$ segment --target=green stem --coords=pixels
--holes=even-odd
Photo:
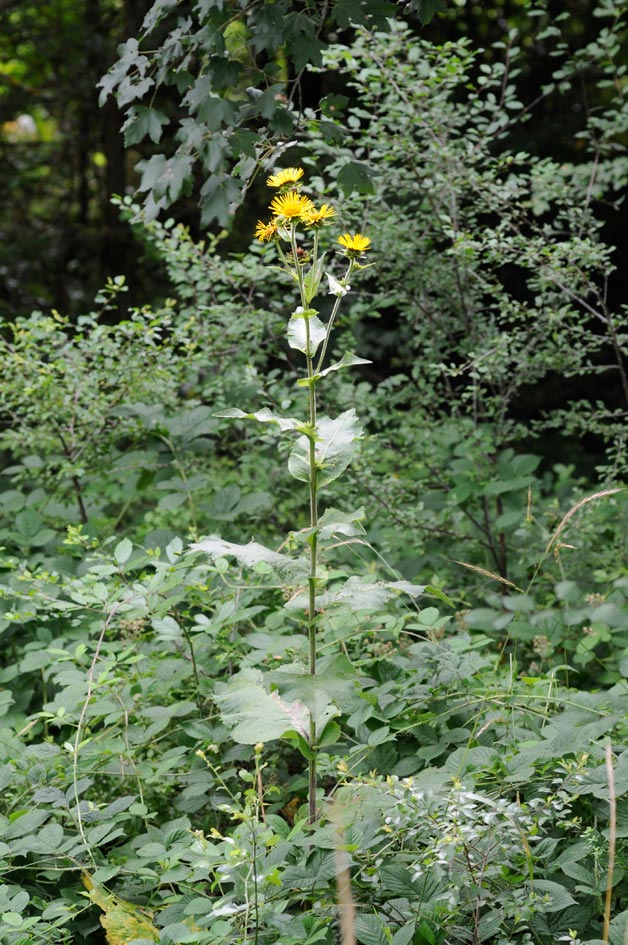
[[[187,643],[190,655],[191,664],[196,687],[195,700],[199,713],[202,714],[203,708],[203,702],[200,689],[200,680],[196,658],[193,641],[187,629],[183,628],[183,635]]]
[[[327,325],[325,337],[322,346],[318,361],[316,366],[315,373],[318,374],[322,367],[327,349],[329,340],[337,312],[339,308],[342,296],[337,296]],[[354,267],[354,260],[350,259],[347,270],[342,282],[346,282],[350,277]]]
[[[308,386],[309,459],[309,481],[310,527],[314,530],[318,523],[318,508],[316,454],[316,431],[317,409],[313,359],[311,351],[311,344],[309,319],[305,318],[307,375],[310,382]],[[308,579],[308,605],[307,628],[309,648],[309,671],[313,678],[316,674],[316,594],[318,538],[315,530],[309,539],[310,555],[310,565]],[[309,822],[314,823],[316,819],[317,769],[316,720],[314,713],[310,710],[309,725],[309,745],[312,755],[308,763],[308,792]],[[299,284],[302,307],[307,310],[308,304],[306,299],[303,272],[298,262],[295,226],[292,226],[291,238],[293,258]]]
[[[309,589],[308,612],[309,670],[313,678],[316,674],[316,593],[318,536],[315,530],[309,539],[310,551],[310,568],[308,581]],[[317,478],[315,433],[316,429],[316,399],[315,382],[311,381],[308,387],[309,413],[309,421],[312,433],[309,442],[310,528],[316,528],[318,520]],[[314,823],[316,818],[317,761],[316,752],[316,721],[314,713],[310,710],[309,729],[309,737],[310,747],[313,753],[309,761],[308,793],[309,797],[309,822]],[[313,378],[313,364],[310,349],[309,323],[306,319],[307,368],[309,379]]]

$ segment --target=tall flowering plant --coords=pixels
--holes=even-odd
[[[309,673],[315,677],[317,669],[317,609],[319,534],[319,488],[336,478],[347,466],[353,452],[348,448],[361,433],[354,417],[345,415],[339,421],[319,420],[317,416],[317,385],[326,374],[339,368],[367,362],[350,354],[328,369],[323,369],[330,336],[341,301],[350,289],[350,279],[354,270],[365,267],[358,261],[370,248],[370,239],[362,234],[343,234],[336,240],[348,263],[341,280],[327,272],[328,291],[335,299],[327,324],[323,324],[311,304],[318,294],[324,271],[325,255],[320,253],[320,236],[323,228],[334,222],[336,208],[324,203],[319,208],[302,191],[303,168],[289,167],[269,177],[266,184],[277,191],[269,206],[273,214],[269,222],[258,222],[255,234],[260,241],[274,241],[287,272],[298,284],[300,304],[292,314],[288,327],[288,343],[305,355],[307,375],[301,380],[308,392],[308,421],[296,452],[291,457],[291,473],[308,483],[310,516],[308,594],[306,623],[309,645]],[[308,736],[312,756],[309,760],[309,790],[310,820],[315,818],[316,776],[316,719],[310,711]],[[344,444],[343,450],[346,463],[339,463],[334,438],[339,435]],[[326,455],[332,447],[334,458],[326,463]]]
[[[297,555],[282,554],[254,542],[239,546],[212,535],[191,546],[214,557],[235,557],[241,564],[253,566],[262,562],[278,581],[297,589],[286,603],[292,617],[300,621],[308,638],[307,665],[282,666],[282,672],[264,676],[259,670],[242,669],[215,695],[224,719],[236,741],[253,744],[276,738],[288,738],[295,742],[308,762],[308,799],[310,823],[317,817],[317,757],[321,747],[337,741],[341,731],[334,720],[341,714],[334,701],[347,681],[347,669],[326,663],[323,674],[319,672],[317,639],[322,615],[343,607],[352,617],[376,600],[378,605],[396,590],[419,592],[403,582],[373,585],[353,577],[331,587],[321,558],[325,542],[362,535],[363,510],[344,512],[330,507],[321,512],[321,492],[349,466],[362,431],[353,409],[333,418],[318,413],[318,392],[321,382],[333,372],[368,362],[347,351],[338,362],[325,365],[330,339],[341,302],[350,290],[353,276],[370,264],[363,261],[371,248],[370,238],[360,233],[343,233],[335,240],[335,248],[345,261],[343,273],[336,274],[326,268],[329,249],[323,249],[324,233],[336,220],[336,209],[325,202],[319,206],[303,191],[304,169],[290,166],[268,177],[267,183],[275,192],[270,205],[270,220],[258,222],[254,234],[262,243],[275,243],[283,271],[297,288],[299,304],[291,312],[286,331],[289,346],[304,355],[304,373],[296,383],[306,391],[307,407],[305,419],[279,416],[266,408],[251,414],[235,407],[223,412],[221,416],[252,419],[275,426],[280,434],[294,438],[288,464],[290,474],[307,485],[309,504],[309,527],[292,534],[301,552]],[[326,322],[312,303],[323,293],[334,299]]]

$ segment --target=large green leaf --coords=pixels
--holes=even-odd
[[[162,112],[154,108],[138,105],[132,107],[122,128],[125,146],[129,147],[141,141],[148,136],[156,145],[161,139],[163,126],[169,124],[169,118]]]
[[[238,408],[228,408],[213,415],[220,418],[241,419],[253,419],[263,423],[267,423],[276,424],[282,432],[295,430],[303,426],[303,422],[293,418],[285,418],[277,415],[267,408],[261,410],[253,413],[247,413]]]
[[[260,670],[244,669],[235,675],[223,686],[218,689],[214,698],[220,709],[223,722],[230,729],[233,740],[246,744],[269,741],[294,733],[307,743],[309,736],[310,709],[299,699],[290,699],[266,688],[263,675]],[[317,705],[315,715],[317,732],[322,732],[328,721],[339,714],[338,709],[327,700],[320,699]]]
[[[177,0],[156,0],[146,14],[142,24],[142,32],[148,33],[152,31],[157,25],[177,4]]]
[[[557,912],[572,906],[576,906],[576,902],[566,888],[561,884],[551,881],[538,879],[529,881],[527,885],[536,893],[539,898],[538,907],[541,912]]]
[[[188,155],[176,155],[168,159],[161,154],[157,154],[137,165],[142,174],[139,191],[151,191],[157,201],[165,196],[172,202],[178,198],[183,188],[191,181],[193,158]]]
[[[321,378],[333,372],[349,367],[365,364],[372,364],[370,360],[361,358],[355,355],[351,352],[346,352],[339,362],[334,363],[319,373]]]
[[[348,537],[360,536],[365,534],[365,529],[361,523],[365,518],[365,507],[347,513],[330,507],[323,514],[319,519],[317,526],[301,530],[296,534],[303,539],[315,533],[324,538],[331,538],[337,535],[342,535]]]
[[[164,420],[164,425],[170,435],[181,439],[186,445],[195,439],[215,432],[219,426],[211,409],[206,406],[201,405],[178,412]]]
[[[610,923],[609,932],[609,938],[611,945],[623,945],[626,941],[626,930],[628,927],[628,910],[625,910],[614,916]]]
[[[256,542],[250,542],[244,545],[229,542],[224,540],[219,536],[212,535],[204,538],[190,546],[190,552],[203,551],[212,558],[229,557],[235,557],[238,562],[248,567],[252,567],[262,563],[268,565],[280,581],[299,581],[306,577],[309,572],[309,562],[304,558],[292,558],[274,551]]]
[[[327,609],[335,605],[346,605],[352,610],[367,610],[374,612],[383,610],[392,595],[388,587],[382,583],[370,583],[353,575],[345,582],[320,595],[317,599],[317,606],[322,609]]]
[[[316,600],[318,609],[323,609],[327,611],[334,607],[346,607],[352,612],[363,611],[367,610],[374,613],[383,611],[391,599],[400,593],[406,593],[414,597],[420,595],[427,587],[403,581],[391,582],[368,582],[356,576],[352,576],[342,583],[336,584],[329,590],[318,594]],[[290,611],[305,610],[308,606],[308,594],[304,591],[290,598],[285,607]]]
[[[337,175],[337,181],[346,197],[354,191],[363,194],[373,194],[374,188],[371,176],[371,170],[369,166],[361,162],[349,161],[340,169]]]
[[[230,729],[233,739],[244,744],[254,744],[258,742],[266,742],[283,736],[289,731],[295,731],[307,740],[309,725],[309,711],[303,703],[298,701],[290,702],[284,700],[276,693],[269,693],[263,683],[263,676],[260,670],[244,669],[232,677],[227,684],[216,693],[215,700],[220,709],[223,722]]]
[[[366,534],[361,522],[365,520],[365,510],[363,506],[358,509],[347,513],[331,507],[323,513],[318,522],[318,526],[319,534],[325,538],[340,534],[349,537]]]
[[[312,266],[307,273],[304,280],[305,297],[308,305],[316,295],[319,287],[323,272],[324,264],[324,253],[317,261],[315,266]]]
[[[213,161],[213,166],[205,168],[211,175],[206,181],[200,191],[201,225],[206,226],[213,220],[217,220],[223,227],[231,224],[234,211],[241,198],[241,189],[236,181],[228,175],[223,173],[217,173],[217,169],[225,161],[221,148],[215,146]],[[216,99],[222,109],[223,99]]]
[[[328,711],[334,702],[341,704],[347,700],[355,690],[356,682],[356,673],[348,658],[341,653],[318,661],[317,675],[311,674],[303,664],[295,663],[283,666],[267,674],[268,680],[277,685],[283,697],[288,701],[301,700],[319,721]]]
[[[355,453],[355,444],[362,434],[362,429],[354,410],[350,408],[335,419],[320,417],[316,426],[315,458],[317,483],[320,488],[339,477],[349,464]],[[289,470],[294,477],[305,482],[310,482],[310,462],[309,457],[310,441],[307,436],[300,436],[289,458]]]
[[[287,326],[287,336],[290,347],[303,353],[308,354],[308,328],[309,330],[309,352],[310,358],[314,356],[320,344],[324,339],[327,331],[326,327],[313,310],[297,310],[293,314]]]
[[[415,12],[423,26],[427,25],[432,20],[436,13],[445,13],[447,8],[444,0],[410,0],[407,4],[407,8],[409,12]]]
[[[388,945],[388,938],[385,931],[385,927],[381,920],[377,915],[369,914],[360,914],[356,917],[355,924],[355,934],[358,942],[362,945]]]

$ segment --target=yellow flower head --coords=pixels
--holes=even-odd
[[[283,195],[276,196],[272,201],[270,205],[271,211],[278,217],[282,217],[289,219],[305,218],[307,214],[313,210],[314,206],[312,202],[309,198],[300,195],[295,191],[291,191]]]
[[[255,231],[255,237],[261,242],[269,241],[277,235],[277,224],[272,221],[268,223],[264,223],[263,221],[258,221]]]
[[[340,236],[337,241],[344,247],[347,255],[352,256],[360,255],[370,249],[370,238],[358,233],[351,235],[347,233]]]
[[[323,203],[319,209],[313,208],[302,218],[306,226],[311,226],[316,227],[324,223],[336,214],[335,209],[331,206]]]
[[[268,186],[277,188],[282,187],[288,184],[294,185],[303,176],[304,172],[302,168],[290,167],[273,174],[269,177],[266,182]]]

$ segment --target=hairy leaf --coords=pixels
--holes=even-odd
[[[202,551],[208,554],[211,558],[228,557],[235,557],[237,561],[250,568],[262,563],[269,566],[273,573],[282,581],[302,580],[309,572],[309,564],[306,558],[291,558],[252,541],[245,545],[236,544],[224,540],[218,536],[209,536],[190,546],[190,552]]]
[[[307,355],[307,331],[309,327],[309,350],[310,358],[314,356],[320,344],[324,339],[327,331],[326,327],[316,314],[308,315],[297,310],[292,316],[288,324],[287,330],[288,344],[293,348]]]
[[[317,484],[321,488],[339,477],[349,464],[355,453],[355,443],[362,435],[362,429],[354,410],[350,408],[334,420],[323,416],[318,420],[316,431],[315,455]],[[310,468],[309,457],[310,441],[305,435],[298,439],[289,458],[289,470],[294,477],[305,482],[310,482]]]
[[[215,699],[220,709],[224,724],[229,728],[234,739],[244,744],[252,744],[270,741],[283,736],[289,731],[297,732],[304,738],[308,738],[309,722],[309,712],[305,704],[297,700],[293,701],[284,700],[276,692],[270,693],[264,685],[262,672],[258,670],[244,669],[235,675],[217,692]]]
[[[292,418],[287,418],[281,417],[275,414],[270,410],[266,408],[253,413],[247,413],[237,408],[229,408],[213,415],[217,417],[239,419],[254,419],[260,422],[277,424],[282,432],[296,430],[303,426],[302,421]]]

